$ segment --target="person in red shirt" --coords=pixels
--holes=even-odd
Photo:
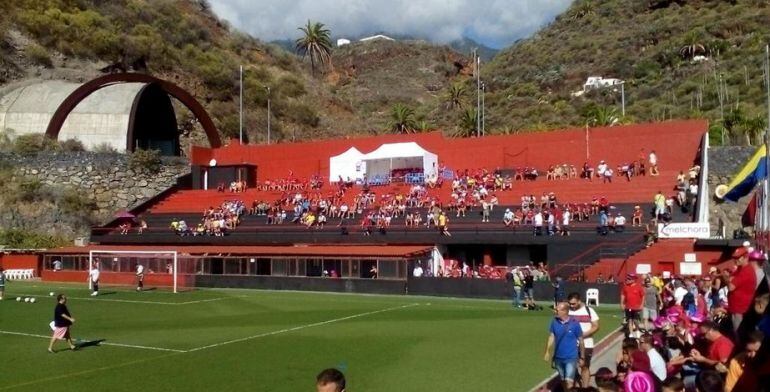
[[[727,365],[734,347],[733,342],[719,331],[717,325],[711,321],[704,321],[699,327],[700,331],[709,342],[709,347],[707,355],[703,356],[698,350],[692,349],[690,353],[690,358],[705,368],[714,368],[719,364],[726,366]]]
[[[744,246],[735,250],[733,254],[737,268],[730,278],[728,285],[728,310],[731,316],[734,330],[737,331],[743,319],[743,315],[749,310],[752,304],[756,286],[756,275],[753,268],[748,265],[748,251]]]
[[[626,276],[626,280],[621,290],[620,297],[621,306],[625,313],[625,319],[628,324],[629,332],[633,332],[639,329],[641,318],[641,311],[643,306],[644,294],[644,288],[636,281],[636,274],[631,273]]]

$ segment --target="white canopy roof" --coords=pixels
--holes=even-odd
[[[403,143],[394,143],[384,144],[375,150],[365,155],[361,158],[366,164],[366,173],[368,178],[372,178],[377,175],[382,176],[390,176],[390,171],[394,169],[423,168],[423,172],[426,176],[437,172],[438,168],[438,159],[437,155],[426,150],[414,142],[407,142]]]
[[[338,182],[340,177],[346,181],[349,179],[354,181],[357,180],[362,179],[365,172],[365,164],[362,160],[364,154],[354,147],[352,147],[341,154],[330,158],[329,165],[329,182]]]

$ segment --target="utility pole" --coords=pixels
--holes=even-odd
[[[722,123],[721,140],[721,145],[725,146],[725,138],[724,115],[724,99],[722,89],[722,76],[720,72],[718,79],[718,97],[720,109],[720,119]]]
[[[621,81],[621,94],[622,112],[622,116],[625,117],[625,92],[624,88],[625,82],[624,80],[622,83]]]
[[[270,87],[266,85],[267,95],[267,144],[271,144],[271,104]]]
[[[239,141],[242,146],[243,143],[243,68],[242,64],[239,68]]]

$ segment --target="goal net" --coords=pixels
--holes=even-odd
[[[140,264],[143,268],[143,280],[145,287],[151,288],[158,287],[165,287],[172,288],[174,293],[187,287],[184,279],[180,279],[178,255],[177,251],[160,250],[154,251],[130,251],[108,250],[90,250],[88,263],[89,269],[98,268],[100,272],[100,282],[107,284],[113,284],[130,286],[138,284],[137,268]],[[92,288],[92,281],[89,274],[89,288]]]

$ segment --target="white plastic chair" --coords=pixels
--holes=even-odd
[[[586,305],[591,305],[591,301],[593,300],[595,306],[599,306],[599,290],[595,288],[588,288],[586,292]]]

